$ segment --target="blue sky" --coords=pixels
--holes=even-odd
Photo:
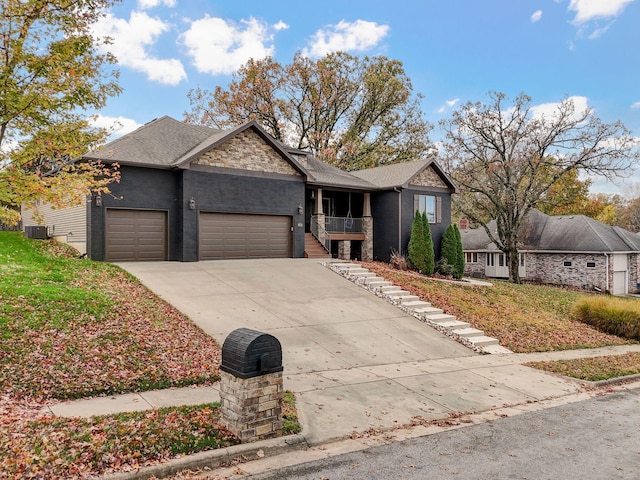
[[[501,91],[512,97],[524,92],[530,96],[534,105],[552,104],[573,96],[577,106],[590,106],[604,122],[622,121],[636,137],[640,137],[640,0],[424,0],[325,0],[321,2],[236,0],[127,0],[112,9],[95,31],[113,38],[112,52],[119,58],[120,83],[125,91],[99,112],[99,124],[107,125],[118,119],[123,126],[120,135],[164,114],[180,120],[189,108],[188,91],[198,86],[208,90],[227,85],[233,72],[249,59],[270,55],[283,64],[289,63],[298,50],[314,58],[335,50],[345,50],[354,55],[382,55],[402,61],[416,92],[424,94],[423,109],[426,118],[436,126],[431,138],[438,141],[442,136],[436,123],[450,116],[451,111],[467,101],[488,101],[488,91]],[[591,190],[618,194],[617,187],[598,180]],[[637,175],[626,183],[640,182]]]

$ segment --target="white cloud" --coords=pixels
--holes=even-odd
[[[382,39],[388,35],[390,28],[386,25],[380,25],[376,23],[362,20],[357,20],[353,22],[342,21],[335,25],[329,25],[325,28],[319,30],[311,37],[310,46],[303,50],[304,55],[315,57],[320,57],[332,52],[341,51],[364,51],[377,45]]]
[[[131,11],[129,21],[108,14],[94,26],[94,34],[98,37],[108,36],[112,38],[112,44],[100,47],[104,50],[108,50],[116,56],[120,65],[146,74],[148,79],[170,85],[176,85],[187,78],[183,65],[178,59],[162,59],[154,57],[148,52],[149,48],[155,44],[159,36],[170,29],[170,25],[158,18],[148,16],[145,12]]]
[[[131,132],[142,126],[142,124],[137,123],[135,120],[121,116],[117,117],[105,116],[101,115],[97,115],[89,122],[97,128],[103,128],[107,130],[111,133],[111,140]]]
[[[143,10],[153,8],[159,5],[163,5],[171,8],[176,6],[176,0],[138,0],[138,7]]]
[[[575,17],[572,22],[576,25],[579,25],[597,19],[609,18],[616,17],[621,14],[627,4],[634,2],[636,0],[571,0],[567,10],[575,12]]]
[[[195,66],[198,71],[215,75],[222,74],[231,74],[250,59],[261,59],[274,54],[274,44],[269,44],[274,39],[270,29],[277,30],[283,29],[285,25],[282,21],[271,27],[259,21],[252,17],[247,20],[242,20],[240,25],[207,15],[203,18],[192,22],[190,28],[180,36],[181,42],[186,46]]]
[[[273,25],[274,30],[278,31],[283,30],[285,30],[289,28],[289,25],[282,21],[279,21],[277,24]]]
[[[535,23],[541,20],[543,12],[541,11],[543,10],[538,10],[532,14],[531,17],[531,22],[534,23]]]
[[[551,103],[546,103],[531,107],[531,112],[534,118],[541,118],[543,117],[553,119],[558,112],[558,108],[561,102],[553,102]],[[566,99],[573,101],[575,116],[577,117],[591,107],[588,104],[588,98],[583,96],[573,96]]]
[[[460,98],[456,97],[456,98],[449,100],[445,101],[445,105],[442,105],[437,111],[437,113],[444,113],[449,107],[449,109],[455,106],[460,100]]]
[[[640,109],[640,102],[636,102],[631,105],[631,109]]]

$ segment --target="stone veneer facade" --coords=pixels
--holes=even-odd
[[[265,141],[251,129],[240,133],[228,141],[206,153],[193,161],[194,164],[237,169],[299,176],[300,174]]]
[[[411,181],[410,184],[416,186],[434,187],[449,188],[437,172],[432,168],[434,167],[429,167],[424,170]]]
[[[221,401],[220,416],[220,423],[239,438],[242,443],[244,443],[282,436],[282,422],[283,376],[282,371],[245,379],[239,378],[227,372],[221,371],[220,392]]]

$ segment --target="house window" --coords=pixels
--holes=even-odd
[[[477,263],[478,261],[478,253],[476,252],[466,252],[465,255],[465,262],[468,263]]]
[[[417,206],[416,210],[421,213],[426,213],[427,218],[429,223],[436,223],[436,197],[428,195],[417,195]]]
[[[525,267],[525,254],[521,254],[523,253],[519,254],[519,261],[520,267]]]
[[[430,195],[416,195],[414,197],[414,212],[425,213],[429,223],[442,223],[442,197]]]
[[[572,266],[572,262],[570,261],[564,261],[563,264],[565,267],[570,267]]]
[[[594,262],[587,262],[586,264],[587,268],[594,268],[596,267],[596,263]]]
[[[504,267],[505,265],[505,255],[501,253],[498,256],[499,261],[499,265],[500,267]]]
[[[495,261],[494,254],[492,253],[488,253],[487,256],[486,265],[490,267],[496,266],[495,265]]]

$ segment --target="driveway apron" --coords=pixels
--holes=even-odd
[[[415,421],[415,417],[429,420],[444,417],[453,412],[485,410],[578,392],[578,385],[538,371],[513,364],[504,356],[479,355],[330,270],[315,259],[266,259],[262,260],[223,260],[185,263],[173,262],[128,262],[119,265],[138,278],[149,288],[184,313],[222,345],[227,335],[237,328],[245,327],[272,334],[282,343],[285,388],[296,393],[298,411],[307,441],[313,444],[347,436],[355,432],[391,428]]]

